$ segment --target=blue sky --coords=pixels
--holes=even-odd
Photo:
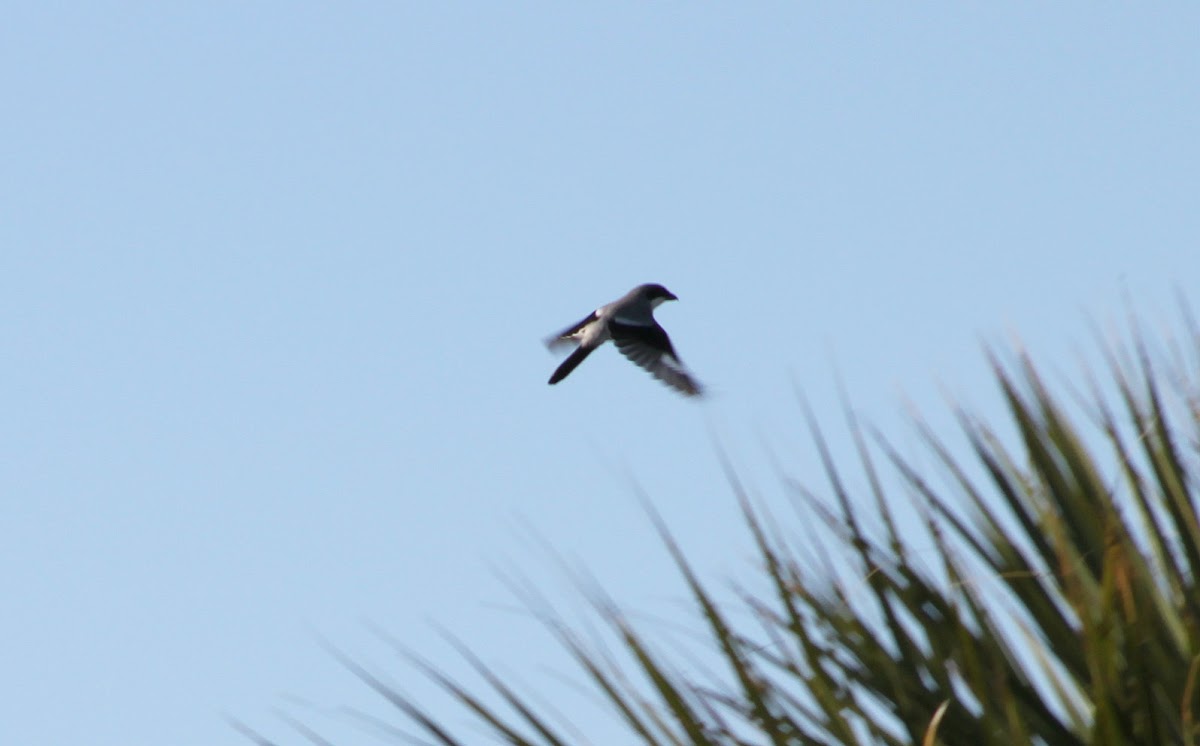
[[[84,3],[12,3],[0,30],[1,140],[0,365],[0,589],[4,597],[0,743],[245,743],[220,718],[228,712],[281,739],[291,732],[272,712],[279,706],[345,744],[380,742],[326,706],[389,712],[316,644],[322,635],[419,697],[431,692],[365,628],[372,622],[455,673],[462,670],[433,627],[441,623],[534,690],[557,695],[567,665],[497,583],[493,566],[520,569],[567,608],[579,598],[530,541],[526,526],[590,569],[626,607],[683,621],[683,594],[629,486],[636,477],[710,577],[736,579],[752,571],[732,498],[713,455],[719,441],[763,495],[781,493],[766,453],[774,449],[797,479],[822,484],[794,402],[797,384],[836,431],[838,374],[862,415],[902,436],[904,396],[944,424],[941,386],[987,413],[996,410],[980,347],[1016,334],[1050,366],[1069,372],[1088,343],[1088,320],[1121,316],[1127,298],[1155,324],[1174,317],[1171,294],[1200,278],[1200,9],[1190,3],[954,5],[746,4]],[[658,311],[680,354],[714,393],[701,405],[674,395],[608,348],[554,389],[544,384],[557,362],[540,339],[641,282],[662,282],[682,299]],[[566,689],[576,723],[603,744],[604,716]]]

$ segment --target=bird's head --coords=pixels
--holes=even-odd
[[[662,302],[679,300],[676,296],[660,284],[645,284],[640,287],[642,297],[654,307],[658,307]]]

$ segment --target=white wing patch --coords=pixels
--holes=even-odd
[[[676,372],[687,374],[687,370],[678,359],[671,355],[664,353],[660,359],[660,364],[665,366]]]

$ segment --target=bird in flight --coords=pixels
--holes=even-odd
[[[545,341],[550,350],[574,344],[576,348],[553,373],[548,382],[551,386],[564,379],[590,354],[610,338],[622,354],[663,382],[687,396],[700,396],[704,390],[682,364],[667,334],[653,317],[653,310],[664,302],[677,300],[676,296],[660,284],[644,284],[636,287],[620,298],[599,308],[582,320]]]

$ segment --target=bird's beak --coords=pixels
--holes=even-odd
[[[673,301],[677,301],[678,297],[672,293],[668,293],[667,298],[667,300]]]

